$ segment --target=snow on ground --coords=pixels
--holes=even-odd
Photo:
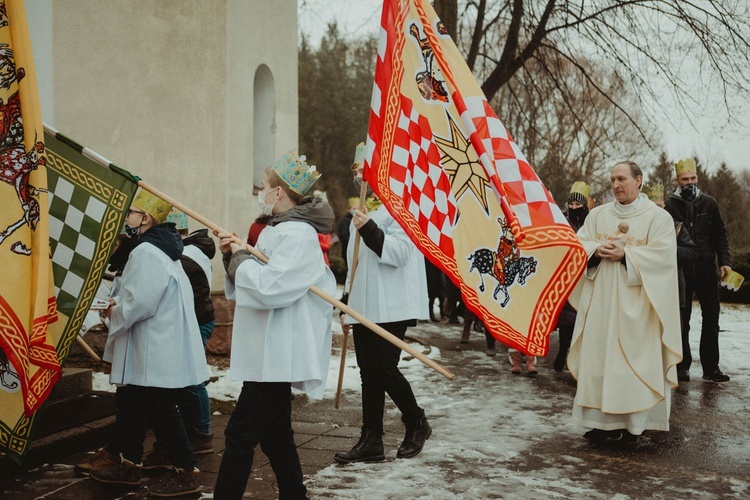
[[[306,478],[311,497],[344,498],[427,498],[439,500],[457,498],[502,498],[511,492],[514,498],[576,497],[604,498],[603,494],[589,485],[569,479],[570,473],[585,466],[591,476],[611,474],[604,468],[580,463],[574,452],[576,447],[586,446],[580,436],[586,430],[574,426],[571,421],[572,389],[565,386],[556,390],[543,389],[528,377],[499,378],[497,372],[509,370],[509,366],[501,351],[495,358],[486,356],[482,350],[467,350],[462,353],[466,364],[471,366],[472,377],[460,377],[451,383],[416,359],[401,360],[400,368],[411,383],[420,405],[426,409],[429,420],[436,432],[423,453],[409,461],[395,460],[395,449],[386,450],[386,461],[378,464],[352,464],[344,467],[333,464]],[[750,367],[746,361],[750,351],[750,306],[723,304],[721,314],[721,369],[732,377],[732,386],[750,387]],[[561,434],[570,435],[571,456],[541,457],[533,468],[516,467],[519,456],[533,454],[535,446],[549,436],[559,438]],[[219,400],[237,400],[242,382],[230,381],[226,371],[211,367],[218,380],[208,385],[209,397]],[[359,398],[360,383],[354,352],[349,349],[344,384],[344,398]],[[701,374],[699,359],[700,308],[696,302],[693,307],[691,344],[694,360],[691,372],[694,381],[699,381]],[[420,338],[457,339],[456,329],[431,323],[418,326]],[[331,357],[325,399],[333,399],[338,377],[339,355]],[[95,390],[105,390],[109,385],[104,374],[95,374]],[[397,410],[390,404],[386,418],[398,420]],[[441,363],[441,352],[433,346],[429,356]],[[737,491],[747,491],[748,484],[737,484]],[[691,490],[687,496],[701,495],[699,491]],[[483,342],[475,333],[472,342]],[[340,328],[334,321],[334,330],[340,332]]]

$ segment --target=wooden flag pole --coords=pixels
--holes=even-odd
[[[411,355],[450,380],[454,379],[455,375],[433,360],[416,350],[400,339],[328,294],[313,284],[310,289],[314,294],[355,319],[366,327],[386,340]],[[138,186],[148,191],[180,210],[216,233],[231,233],[159,190],[140,180]],[[245,245],[247,251],[266,264],[269,259],[254,247],[235,236],[235,241],[240,245]]]
[[[101,359],[96,353],[85,341],[80,334],[76,334],[76,339],[80,346],[97,362],[101,362]]]
[[[340,367],[334,404],[334,409],[339,409],[343,384],[347,351],[349,331],[343,331],[343,339],[341,351]],[[351,295],[355,274],[358,263],[358,256],[361,237],[357,229],[355,236],[352,260],[350,274],[349,287],[348,294]],[[367,183],[363,180],[360,191],[359,210],[363,211],[365,206],[367,187]]]

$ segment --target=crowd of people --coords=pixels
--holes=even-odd
[[[645,430],[669,431],[670,391],[680,382],[689,382],[692,363],[689,340],[692,299],[696,294],[703,315],[699,356],[704,380],[720,383],[730,381],[719,367],[719,278],[731,270],[728,237],[715,200],[698,188],[695,162],[689,159],[676,163],[676,191],[664,201],[663,185],[643,191],[643,171],[632,161],[616,163],[609,172],[614,201],[593,207],[590,186],[581,180],[572,185],[564,211],[568,222],[576,232],[588,259],[584,274],[557,318],[558,349],[552,365],[556,373],[568,369],[578,384],[571,414],[588,441],[635,443]],[[174,496],[201,491],[194,454],[213,452],[209,401],[204,385],[209,376],[204,349],[215,323],[210,294],[215,243],[205,228],[189,234],[186,215],[143,189],[132,201],[119,245],[109,262],[115,276],[108,308],[102,313],[109,332],[104,358],[116,389],[117,416],[111,443],[75,469],[102,483],[139,484],[142,469],[163,468],[168,471],[148,489],[154,496]],[[224,267],[226,296],[235,302],[229,377],[244,383],[225,432],[225,447],[214,491],[214,499],[240,499],[245,494],[257,444],[265,452],[275,473],[281,498],[306,498],[307,493],[292,430],[291,388],[299,389],[312,398],[322,398],[330,362],[333,306],[309,289],[314,288],[334,297],[337,286],[327,258],[334,231],[334,212],[322,197],[308,195],[321,173],[292,150],[266,169],[258,197],[260,215],[251,225],[247,238],[215,230]],[[343,302],[401,340],[418,321],[464,322],[457,349],[469,343],[472,331],[484,334],[487,356],[497,355],[495,338],[463,303],[457,287],[419,251],[363,179],[364,147],[359,145],[352,166],[353,183],[367,200],[352,198],[337,231],[349,269]],[[432,431],[426,412],[398,366],[401,350],[343,311],[339,316],[343,333],[352,332],[361,381],[362,426],[359,441],[349,450],[336,453],[331,459],[339,464],[384,461],[383,416],[386,393],[400,411],[405,434],[395,456],[404,460],[421,454]],[[508,353],[511,374],[537,374],[536,358],[511,348]],[[144,440],[150,426],[157,440],[154,449],[144,454]]]

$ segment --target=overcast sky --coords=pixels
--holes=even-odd
[[[677,121],[676,126],[670,124],[665,121],[660,123],[664,141],[664,148],[670,158],[675,159],[696,154],[712,171],[724,160],[733,170],[750,169],[750,104],[739,99],[733,99],[731,106],[736,115],[741,118],[745,127],[735,124],[727,126],[725,112],[721,112],[722,104],[719,95],[700,109],[694,110],[695,121],[692,128],[688,120]],[[298,0],[300,33],[304,33],[312,44],[316,45],[324,33],[329,22],[337,21],[341,33],[345,36],[374,35],[378,31],[382,4],[382,0]]]

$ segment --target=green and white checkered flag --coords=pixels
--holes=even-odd
[[[137,177],[113,165],[107,160],[85,148],[45,125],[45,141],[47,153],[50,229],[50,244],[52,256],[54,281],[58,307],[64,327],[57,349],[61,362],[65,359],[72,344],[92,303],[137,187]]]

